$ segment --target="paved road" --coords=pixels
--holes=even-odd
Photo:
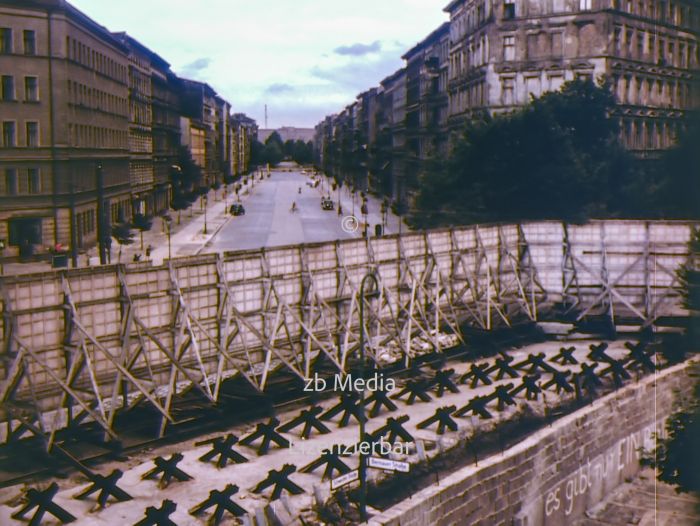
[[[342,216],[337,215],[337,210],[327,211],[320,209],[321,188],[311,188],[306,184],[311,179],[297,170],[292,172],[280,171],[273,171],[271,177],[257,182],[251,193],[245,200],[246,215],[234,217],[224,226],[208,245],[207,251],[217,251],[238,250],[280,245],[318,242],[360,237],[361,232],[347,233],[341,226]],[[380,221],[379,209],[380,203],[370,196],[368,221],[372,233],[375,224]],[[341,192],[344,216],[351,213],[351,202],[346,192]],[[397,231],[398,222],[392,217],[392,226],[387,232]],[[297,203],[298,211],[293,213],[289,210],[293,202]],[[333,192],[333,200],[337,201],[337,192]],[[359,197],[356,212],[359,216]],[[303,193],[297,193],[300,186]],[[281,166],[286,170],[290,166]]]

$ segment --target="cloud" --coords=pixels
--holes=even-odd
[[[209,67],[212,59],[204,57],[195,60],[187,65],[183,66],[182,71],[185,76],[193,76]]]
[[[391,74],[403,65],[402,59],[395,53],[385,53],[372,60],[351,60],[343,64],[329,64],[313,66],[309,71],[312,76],[327,82],[344,92],[351,91],[360,92],[377,85],[382,79]]]
[[[377,40],[370,44],[355,43],[348,46],[340,46],[334,49],[335,54],[347,56],[362,56],[371,53],[375,53],[381,51],[381,43]]]
[[[295,88],[289,84],[283,83],[273,83],[265,89],[265,93],[277,95],[294,92]]]

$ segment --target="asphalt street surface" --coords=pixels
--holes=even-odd
[[[300,168],[293,168],[293,172],[273,171],[270,177],[255,181],[255,185],[250,195],[244,197],[245,215],[233,217],[218,233],[209,244],[209,250],[218,251],[242,250],[270,246],[319,242],[361,237],[361,231],[352,232],[344,231],[341,225],[343,217],[353,213],[347,206],[343,206],[343,216],[337,214],[337,192],[332,192],[332,198],[335,204],[335,210],[322,210],[321,205],[321,186],[313,189],[306,184],[312,180],[307,175],[303,175]],[[374,234],[374,224],[379,221],[379,201],[371,196],[369,202],[370,214],[369,218],[370,230]],[[295,201],[297,208],[296,213],[289,210]],[[358,196],[356,214],[362,220],[359,214],[359,198]],[[301,187],[301,194],[297,191]]]

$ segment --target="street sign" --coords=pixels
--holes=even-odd
[[[342,475],[331,480],[331,492],[341,487],[359,479],[359,470],[356,469]]]
[[[368,466],[374,468],[390,471],[398,471],[406,473],[409,472],[410,466],[408,462],[399,461],[375,457],[368,457]]]

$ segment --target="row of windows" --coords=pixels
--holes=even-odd
[[[154,183],[154,175],[152,163],[141,161],[134,161],[129,164],[130,182],[135,185]]]
[[[451,21],[450,34],[452,41],[458,41],[469,32],[472,31],[484,23],[488,15],[487,11],[488,7],[484,1],[480,1],[471,5],[462,12]]]
[[[551,10],[546,3],[545,6],[539,5],[536,13],[533,14],[539,15],[551,13],[556,13],[573,12],[577,8],[582,11],[593,9],[593,0],[578,0],[578,3],[572,3],[565,0],[554,0],[551,4]],[[524,4],[518,4],[513,0],[506,0],[503,5],[502,15],[503,19],[512,19],[518,16],[526,15],[523,8]]]
[[[481,107],[486,105],[487,87],[485,81],[482,81],[463,88],[450,96],[449,105],[451,114],[464,112],[468,108]]]
[[[153,149],[153,144],[152,135],[135,129],[130,129],[129,134],[129,149],[131,152],[146,153],[152,153]]]
[[[12,28],[0,27],[0,54],[10,54],[15,53],[16,46],[14,40],[14,32]],[[36,36],[35,31],[31,30],[22,30],[22,52],[26,55],[37,55]]]
[[[613,77],[613,81],[619,102],[626,104],[638,104],[648,106],[670,106],[674,108],[687,108],[693,106],[693,91],[691,82],[679,81],[671,81],[659,79],[627,75]]]
[[[90,125],[74,124],[68,124],[71,146],[75,147],[98,148],[121,149],[126,149],[128,144],[128,135],[126,131],[112,129]]]
[[[1,75],[0,100],[5,101],[17,101],[17,96],[14,76],[8,75]],[[24,76],[24,101],[29,102],[39,102],[39,91],[38,78],[35,76]]]
[[[613,36],[613,55],[639,60],[651,61],[661,65],[667,65],[682,68],[690,68],[700,64],[700,60],[697,43],[657,33],[644,31],[640,29],[622,26],[615,26]]]
[[[128,218],[127,212],[130,207],[130,203],[129,198],[115,203],[111,203],[110,208],[110,212],[111,224],[116,224],[125,222]]]
[[[634,119],[623,120],[620,131],[621,139],[627,148],[636,150],[647,149],[662,149],[667,148],[673,145],[677,134],[677,123],[673,122],[671,123],[664,121],[650,121]]]
[[[613,0],[613,8],[623,10],[631,14],[673,24],[678,26],[689,27],[693,26],[693,18],[698,18],[695,24],[700,23],[700,14],[692,9],[676,2],[669,2],[665,0]]]
[[[129,104],[130,108],[130,122],[146,126],[151,126],[153,121],[152,105],[139,101],[131,100]]]
[[[489,44],[487,36],[483,35],[472,42],[465,48],[460,49],[459,51],[452,54],[451,59],[451,66],[450,71],[453,78],[461,75],[471,68],[480,66],[484,64],[488,61],[488,50]]]
[[[4,175],[0,181],[3,186],[0,190],[0,194],[7,196],[26,195],[42,194],[43,190],[41,171],[39,168],[18,169],[16,168],[5,168]]]
[[[76,218],[78,233],[82,233],[83,235],[92,233],[96,231],[96,213],[94,209],[90,209],[76,214]]]
[[[18,139],[17,124],[15,121],[2,121],[2,147],[7,148],[20,146]],[[24,133],[24,143],[21,145],[32,148],[40,147],[40,142],[39,123],[35,121],[25,121]]]
[[[120,97],[91,87],[87,85],[70,80],[68,80],[68,96],[70,103],[113,114],[126,117],[128,103],[126,98]]]
[[[77,62],[106,76],[126,84],[127,82],[127,68],[114,60],[82,43],[80,41],[70,37],[66,37],[66,43],[68,59]]]
[[[545,74],[544,80],[541,75],[527,75],[522,78],[521,90],[516,89],[518,84],[518,79],[513,75],[503,75],[500,80],[501,94],[500,104],[506,106],[528,104],[532,97],[540,97],[544,92],[551,91],[559,91],[566,79],[562,71]],[[575,78],[586,80],[591,80],[593,74],[585,72],[576,72]]]

